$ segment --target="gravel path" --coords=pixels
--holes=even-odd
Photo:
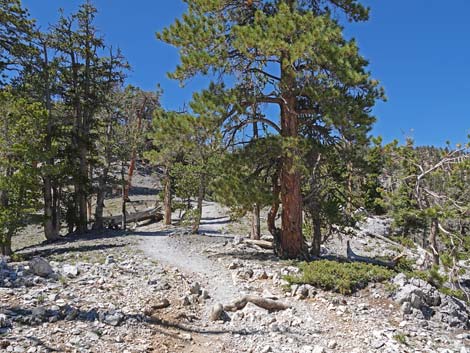
[[[200,242],[219,244],[232,239],[223,234],[225,226],[229,221],[226,211],[216,203],[210,202],[204,202],[203,212],[200,229],[200,235],[176,235],[185,232],[185,229],[175,227],[165,230],[159,229],[160,225],[152,225],[138,230],[141,237],[140,249],[144,251],[145,255],[168,266],[177,268],[191,278],[195,278],[203,284],[209,291],[212,301],[224,303],[231,301],[239,295],[240,291],[233,283],[231,273],[219,262],[209,258],[195,249],[193,245],[198,246]]]

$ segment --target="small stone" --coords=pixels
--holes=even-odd
[[[63,274],[71,278],[77,277],[79,273],[79,270],[77,266],[75,265],[65,264],[62,269]]]
[[[0,328],[5,328],[10,327],[11,324],[10,323],[6,315],[2,314],[0,314]]]
[[[309,295],[309,289],[306,285],[302,285],[297,289],[297,293],[296,293],[299,299],[304,299],[308,297]]]
[[[100,336],[95,332],[91,331],[86,334],[87,339],[91,340],[92,341],[96,341],[100,339]]]
[[[215,305],[214,306],[211,311],[210,317],[211,321],[216,321],[221,320],[224,312],[224,309],[222,304],[219,303]]]
[[[247,280],[252,278],[254,273],[255,272],[251,269],[242,269],[237,272],[237,276],[242,279]]]
[[[116,262],[114,256],[112,255],[108,255],[105,260],[105,264],[108,265],[112,264]]]
[[[243,267],[243,264],[241,262],[237,261],[234,261],[229,264],[228,268],[232,270],[235,269],[242,267]]]
[[[326,353],[326,351],[324,347],[317,345],[315,346],[314,347],[312,351],[312,353]]]
[[[195,295],[199,295],[201,291],[201,288],[199,283],[197,282],[195,282],[191,284],[190,289],[190,293]]]
[[[272,352],[272,350],[271,346],[265,346],[261,351],[261,353],[267,353]]]
[[[401,307],[401,309],[402,313],[407,315],[411,314],[412,310],[412,306],[411,306],[410,302],[404,302]]]
[[[262,272],[258,274],[258,279],[268,279],[269,277],[267,273],[265,272],[267,271],[260,271]]]
[[[42,307],[37,307],[33,309],[32,310],[32,316],[38,319],[43,320],[44,320],[47,314],[47,312],[46,308]]]
[[[104,320],[103,321],[107,324],[111,325],[112,326],[118,326],[122,321],[124,317],[123,316],[121,313],[113,313],[115,314],[110,314],[106,315]]]
[[[329,340],[327,347],[330,349],[335,349],[337,346],[337,342],[335,340],[331,340],[330,342]]]
[[[204,299],[209,299],[210,297],[209,292],[205,289],[204,288],[201,292],[201,297]]]
[[[189,297],[190,296],[184,296],[181,300],[181,302],[183,306],[187,306],[191,305],[191,301]]]
[[[186,341],[191,341],[192,339],[192,338],[191,334],[187,333],[180,333],[180,338]]]

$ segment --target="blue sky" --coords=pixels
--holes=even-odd
[[[386,89],[388,101],[377,105],[373,112],[379,119],[372,133],[383,136],[387,142],[395,138],[402,140],[404,136],[412,136],[419,145],[443,145],[448,139],[453,143],[466,142],[466,137],[470,132],[470,22],[467,17],[470,12],[470,0],[455,0],[448,2],[433,0],[404,0],[382,1],[364,0],[372,9],[370,22],[347,25],[346,35],[357,39],[363,55],[370,61],[370,70]],[[192,92],[203,87],[205,80],[195,78],[182,89],[178,83],[168,79],[166,73],[174,68],[179,58],[176,50],[156,40],[155,32],[170,24],[184,12],[184,3],[179,0],[164,1],[160,0],[94,0],[98,9],[97,26],[104,35],[108,44],[120,47],[133,68],[127,82],[152,91],[159,83],[164,90],[163,105],[170,109],[178,109],[191,98]],[[62,7],[67,12],[76,10],[81,1],[77,0],[23,0],[23,4],[29,9],[31,14],[43,28],[58,18],[58,8]]]

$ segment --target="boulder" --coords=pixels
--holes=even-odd
[[[43,277],[47,277],[53,274],[54,272],[51,266],[44,258],[40,257],[34,257],[33,259],[29,261],[29,267],[32,273],[38,276]]]

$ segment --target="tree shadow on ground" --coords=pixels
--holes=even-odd
[[[231,258],[243,260],[247,260],[268,261],[279,261],[278,257],[272,253],[264,252],[248,252],[242,250],[238,251],[234,251],[228,252],[211,255],[207,256],[212,259],[227,258]]]
[[[94,245],[79,245],[75,246],[55,247],[39,248],[36,246],[26,250],[17,250],[26,260],[32,259],[31,258],[36,256],[47,257],[55,255],[59,255],[66,254],[73,252],[78,252],[82,253],[87,252],[104,250],[117,248],[121,248],[126,246],[126,244],[98,244]]]

